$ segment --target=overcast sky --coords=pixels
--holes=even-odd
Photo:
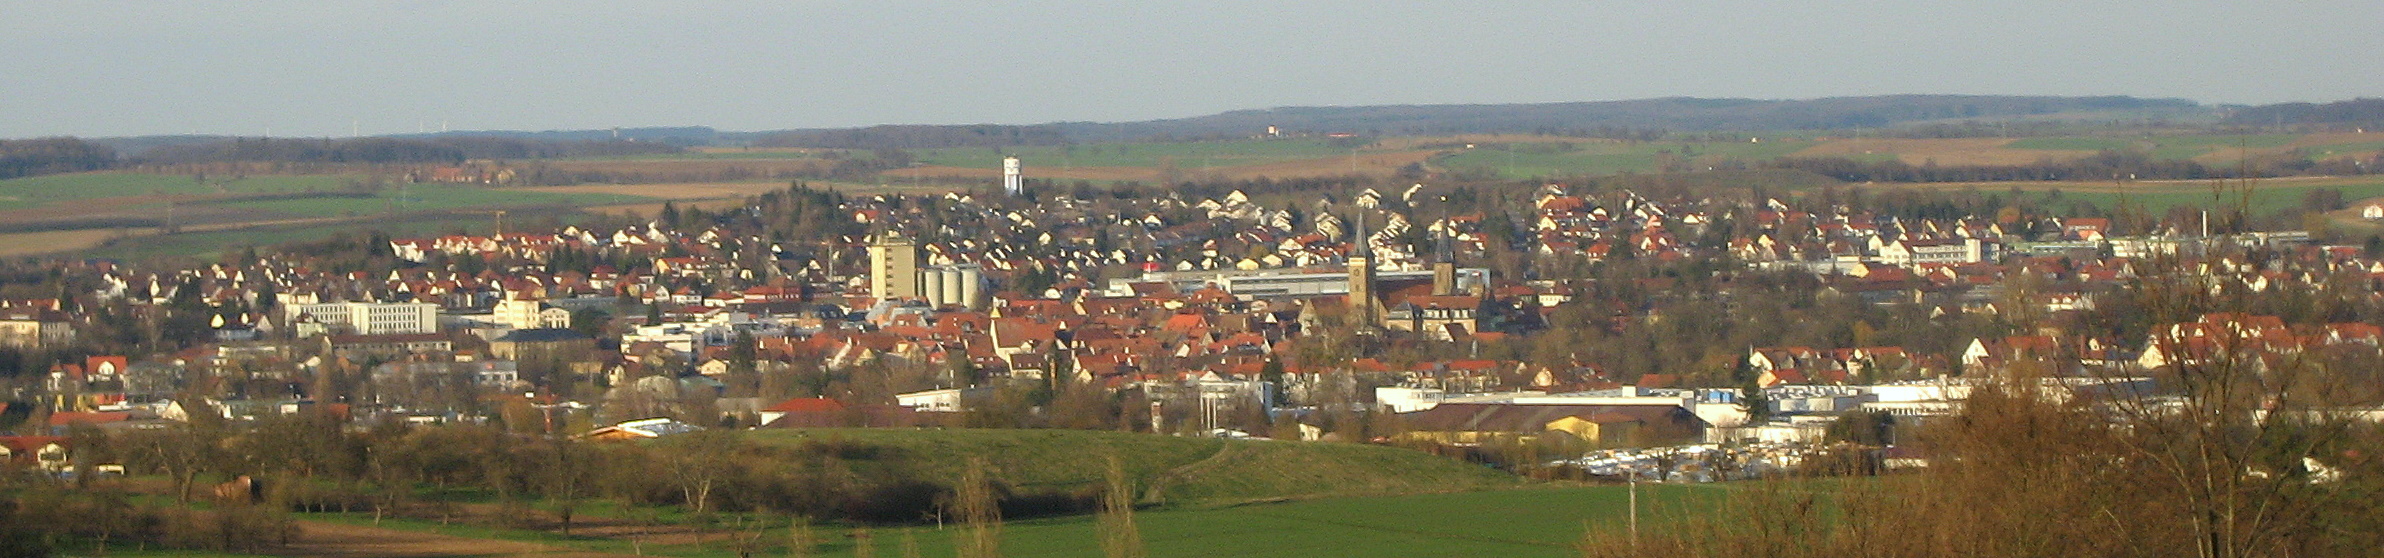
[[[696,125],[743,131],[901,123],[1018,123],[1143,120],[1277,106],[1586,101],[1670,96],[1792,98],[1903,93],[2122,95],[2187,98],[2207,103],[2315,102],[2384,94],[2384,74],[2374,66],[2384,1],[2257,2],[2024,0],[1380,2],[1272,1],[1252,2],[856,2],[390,1],[0,1],[0,137],[190,133],[297,136],[398,133],[428,128],[533,130]]]

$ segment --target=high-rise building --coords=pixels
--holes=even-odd
[[[888,231],[879,235],[868,247],[871,260],[869,274],[872,293],[879,300],[898,299],[916,299],[922,296],[919,281],[918,251],[915,242],[894,231]]]
[[[1005,193],[1012,196],[1017,196],[1021,194],[1023,189],[1022,182],[1022,170],[1020,158],[1013,156],[1008,156],[1003,159],[1003,188]]]

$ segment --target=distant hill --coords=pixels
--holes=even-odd
[[[2329,125],[2337,127],[2354,127],[2366,129],[2384,129],[2384,98],[2360,98],[2321,104],[2305,103],[2289,103],[2237,108],[2231,111],[2223,121],[2228,124],[2247,126],[2294,125]]]
[[[1681,97],[1622,101],[1525,104],[1369,106],[1361,107],[1293,107],[1237,111],[1192,118],[1125,123],[1064,123],[1056,125],[1078,142],[1114,141],[1152,137],[1197,137],[1213,135],[1247,135],[1271,125],[1294,131],[1321,133],[1343,132],[1376,135],[1429,135],[1467,133],[1542,133],[1584,135],[1633,129],[1680,131],[1750,131],[1882,128],[1905,123],[1963,118],[1998,119],[2076,112],[2164,110],[2195,111],[2201,106],[2189,100],[2124,97],[2041,97],[1949,95],[1894,95],[1793,100],[1715,99]]]
[[[700,126],[538,131],[460,131],[386,136],[404,139],[495,137],[554,142],[636,141],[682,146],[743,145],[852,149],[1046,145],[1251,136],[1271,125],[1297,133],[1350,133],[1368,135],[1435,135],[1465,133],[1532,133],[1614,137],[1668,132],[1816,130],[1875,128],[1963,119],[1998,120],[2121,113],[2204,115],[2218,111],[2189,100],[2107,96],[1888,95],[1797,100],[1720,99],[1680,97],[1615,101],[1521,104],[1400,105],[1341,107],[1286,107],[1234,111],[1198,117],[1127,122],[1065,122],[1030,125],[972,124],[936,125],[890,125],[855,128],[728,132]],[[150,136],[92,139],[129,157],[163,146],[224,141],[226,136]],[[2258,106],[2236,111],[2242,119],[2272,118]],[[2313,105],[2271,105],[2296,114],[2284,120],[2295,121]]]
[[[1653,137],[1675,131],[1753,131],[1885,128],[1906,124],[1966,119],[1996,120],[2110,112],[2198,113],[2210,110],[2185,99],[2150,99],[2120,96],[2088,97],[1934,95],[1897,95],[1796,100],[1712,99],[1682,97],[1620,101],[1523,104],[1418,105],[1339,107],[1289,107],[1235,111],[1198,117],[1130,122],[1068,122],[1033,125],[909,125],[838,129],[793,130],[755,134],[752,143],[763,146],[855,149],[1057,145],[1165,139],[1194,139],[1251,136],[1272,125],[1292,133],[1386,135],[1436,135],[1474,133],[1527,133],[1604,137]]]

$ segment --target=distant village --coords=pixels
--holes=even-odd
[[[1956,340],[1947,351],[1888,345],[1719,347],[1731,357],[1707,372],[1615,373],[1600,354],[1550,355],[1525,348],[1575,310],[1603,329],[1675,319],[1664,307],[1603,305],[1592,292],[1685,289],[1676,278],[1647,277],[1616,286],[1578,271],[1618,261],[1711,263],[1711,273],[1798,277],[1834,299],[1910,309],[1932,319],[2029,315],[2035,324],[2094,310],[2156,259],[2209,276],[2212,288],[2275,294],[2321,289],[2348,276],[2373,300],[2384,260],[2358,246],[2323,245],[2295,231],[2214,235],[2183,225],[2119,237],[2108,218],[1905,218],[1783,202],[1645,197],[1627,190],[1587,192],[1552,184],[1530,192],[1528,213],[1454,209],[1448,188],[1424,186],[1264,203],[1238,190],[1213,199],[1082,197],[1054,189],[1024,200],[1014,179],[1007,192],[848,196],[796,187],[737,208],[663,216],[641,224],[373,240],[361,249],[393,263],[376,270],[289,254],[253,255],[187,269],[149,269],[100,259],[44,263],[56,296],[0,300],[0,343],[45,369],[11,388],[25,422],[0,442],[12,458],[61,466],[71,428],[144,429],[210,415],[235,420],[319,410],[359,423],[535,422],[549,434],[606,438],[658,437],[695,428],[872,427],[1056,424],[1069,412],[1098,427],[1205,436],[1426,442],[1458,446],[1561,439],[1589,449],[1744,443],[1817,444],[1843,416],[1875,412],[1906,426],[1953,411],[1976,382],[2021,366],[2059,396],[2151,393],[2156,370],[2230,351],[2377,358],[2384,329],[2355,320],[2291,325],[2273,315],[2211,312],[2126,337],[2055,326]],[[177,322],[189,324],[183,344],[165,338]],[[1074,411],[1058,392],[1091,393]]]

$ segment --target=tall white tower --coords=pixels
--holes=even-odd
[[[1003,187],[1006,194],[1016,196],[1022,194],[1022,175],[1020,158],[1014,156],[1008,156],[1003,159]]]

